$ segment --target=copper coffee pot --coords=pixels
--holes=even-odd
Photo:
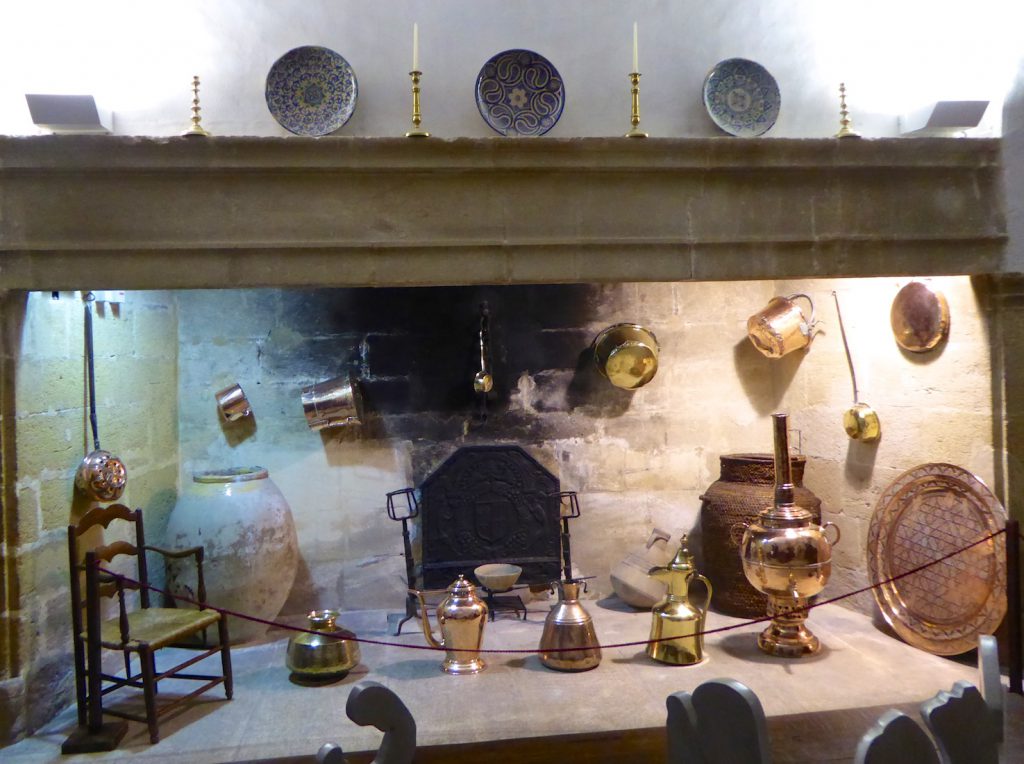
[[[412,590],[420,600],[422,629],[427,641],[431,646],[448,650],[441,666],[442,671],[452,674],[475,674],[485,669],[485,664],[479,653],[482,643],[488,612],[487,605],[475,595],[476,587],[461,575],[447,588],[448,595],[437,608],[437,618],[441,634],[441,640],[435,639],[429,623],[428,610],[422,591]]]
[[[840,540],[840,530],[831,522],[818,527],[808,510],[795,504],[788,444],[787,414],[773,414],[775,483],[774,503],[760,512],[744,531],[740,550],[743,569],[749,583],[768,597],[768,614],[773,620],[759,636],[758,645],[766,653],[782,657],[798,657],[816,653],[820,648],[819,639],[805,627],[809,599],[824,589],[831,572],[832,546]],[[826,534],[830,527],[835,530],[835,539],[830,541]]]

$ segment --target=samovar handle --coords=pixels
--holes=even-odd
[[[697,608],[700,610],[702,619],[706,618],[712,597],[713,588],[710,580],[701,574],[695,572],[689,579],[690,584],[695,579],[699,579],[706,586],[707,596],[703,608]]]
[[[831,547],[837,545],[841,538],[841,530],[835,523],[827,522],[821,526],[821,533],[827,537],[826,533],[829,528],[833,529],[835,532],[835,540],[830,542]]]

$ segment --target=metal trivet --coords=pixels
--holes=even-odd
[[[489,620],[494,622],[497,611],[512,611],[518,620],[520,612],[522,615],[522,620],[526,621],[527,611],[525,606],[519,594],[497,594],[482,584],[478,587],[485,592],[485,596],[484,601],[488,608]]]

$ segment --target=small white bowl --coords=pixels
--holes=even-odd
[[[500,563],[480,565],[474,571],[475,576],[482,586],[493,592],[502,592],[507,591],[515,584],[522,572],[522,568],[516,565]]]

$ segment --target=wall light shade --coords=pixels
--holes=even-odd
[[[939,136],[967,130],[978,126],[989,104],[987,100],[970,101],[939,101],[909,114],[905,114],[900,117],[900,131],[902,135]]]
[[[92,95],[25,94],[32,120],[38,126],[58,134],[107,134],[111,133],[112,116],[108,111],[101,116]]]

